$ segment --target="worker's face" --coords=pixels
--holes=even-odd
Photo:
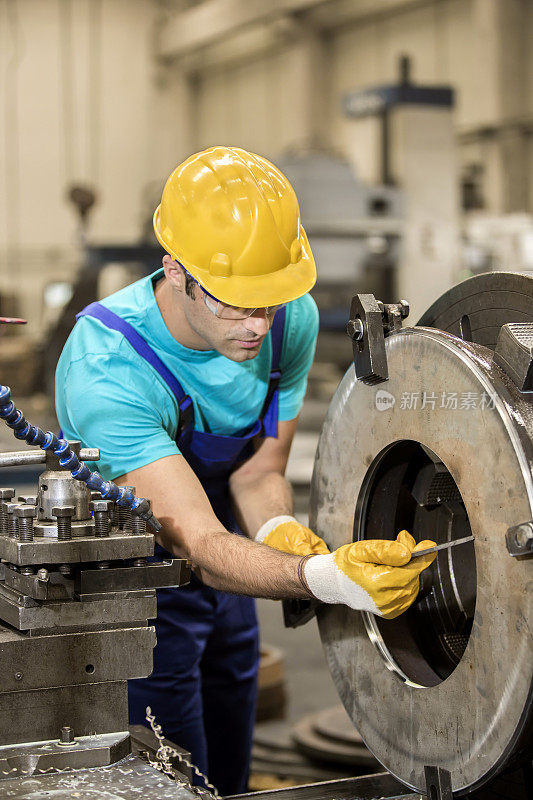
[[[175,285],[179,292],[181,305],[185,316],[190,327],[207,345],[209,349],[213,349],[230,359],[237,362],[241,362],[255,358],[258,354],[263,342],[271,327],[274,315],[267,315],[264,310],[258,309],[249,317],[237,320],[218,318],[206,305],[202,288],[196,284],[192,284],[187,292],[185,287],[186,283],[184,273],[178,263],[173,260],[172,264],[178,267],[182,279]]]

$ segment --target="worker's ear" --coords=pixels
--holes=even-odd
[[[162,262],[166,278],[168,279],[172,286],[172,287],[181,292],[185,289],[185,275],[181,266],[177,261],[173,260],[171,256],[167,254],[163,257]]]

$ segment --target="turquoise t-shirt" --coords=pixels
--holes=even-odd
[[[76,324],[61,354],[56,371],[56,413],[65,438],[81,441],[83,446],[98,447],[101,455],[97,468],[104,479],[110,480],[166,456],[180,453],[175,439],[179,417],[177,401],[165,382],[146,361],[137,354],[123,335],[91,317],[82,317]],[[184,347],[173,338],[165,324],[155,299],[152,280],[163,275],[161,270],[104,299],[103,304],[131,324],[148,343],[178,380],[194,404],[195,429],[233,437],[247,431],[259,417],[268,388],[271,357],[271,337],[267,335],[258,355],[253,359],[240,363],[234,362],[214,350],[200,351]],[[307,383],[307,375],[313,359],[318,329],[318,314],[315,302],[308,294],[288,304],[281,356],[281,372],[279,403],[279,420],[290,420],[297,416],[302,405]]]

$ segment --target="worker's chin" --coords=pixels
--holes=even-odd
[[[255,342],[235,340],[230,340],[227,345],[225,355],[230,359],[237,362],[242,362],[253,359],[259,354],[264,338],[263,337]]]

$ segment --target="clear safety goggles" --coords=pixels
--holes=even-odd
[[[205,290],[205,288],[182,266],[184,270],[200,288],[202,290],[206,307],[217,317],[221,319],[225,319],[240,320],[248,318],[258,311],[264,312],[267,318],[273,317],[277,311],[286,305],[286,303],[273,306],[250,308],[229,305],[219,300]]]

